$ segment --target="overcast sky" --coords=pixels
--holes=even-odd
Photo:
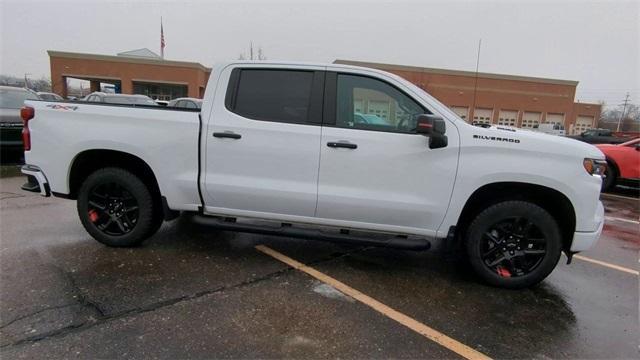
[[[269,59],[332,62],[335,58],[475,71],[478,40],[483,38],[479,71],[578,80],[578,101],[604,100],[610,105],[620,104],[628,91],[633,102],[640,103],[640,1],[604,1],[596,2],[574,1],[324,1],[97,1],[47,2],[0,0],[0,73],[37,78],[49,75],[48,49],[101,54],[110,54],[145,47],[159,53],[161,15],[163,19],[167,59],[195,61],[210,67],[214,62],[236,59],[241,52],[246,52],[250,41],[262,48]]]

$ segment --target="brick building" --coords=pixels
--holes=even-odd
[[[102,83],[113,84],[116,92],[128,94],[143,94],[159,100],[169,100],[179,97],[203,97],[206,85],[211,69],[194,62],[164,60],[159,56],[147,49],[141,49],[122,53],[116,56],[52,51],[48,51],[50,59],[52,91],[64,97],[67,95],[67,79],[72,78],[90,81],[91,91],[100,91]]]
[[[507,75],[461,71],[342,60],[334,62],[375,68],[391,72],[403,77],[424,89],[468,121],[531,128],[540,123],[563,123],[568,133],[578,133],[595,126],[600,116],[601,108],[600,104],[578,103],[574,102],[578,82],[574,81]],[[211,69],[195,62],[165,60],[148,49],[140,49],[121,53],[115,56],[53,51],[48,51],[50,59],[52,91],[63,96],[67,95],[67,78],[88,80],[92,91],[100,91],[102,83],[113,84],[114,91],[129,94],[143,94],[159,100],[167,100],[185,96],[202,98]],[[379,102],[369,104],[360,104],[359,112],[382,114],[391,112],[390,105]]]
[[[578,103],[574,102],[578,82],[574,81],[496,74],[472,72],[353,61],[347,60],[336,60],[335,63],[369,67],[391,72],[412,82],[448,106],[466,121],[531,128],[540,123],[559,123],[564,125],[568,133],[578,133],[595,126],[600,116],[601,104]],[[375,108],[360,111],[375,113],[380,111],[380,104],[375,104]]]

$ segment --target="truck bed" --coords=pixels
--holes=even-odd
[[[85,102],[63,102],[33,101],[24,102],[35,109],[35,117],[29,121],[32,149],[26,153],[26,163],[38,164],[49,178],[50,191],[60,194],[69,194],[68,177],[75,159],[81,156],[83,152],[96,149],[129,153],[141,159],[154,170],[161,192],[166,198],[169,205],[187,205],[188,210],[197,210],[200,203],[197,187],[200,120],[199,111],[150,106],[102,104]]]

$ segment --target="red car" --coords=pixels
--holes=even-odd
[[[595,145],[605,154],[607,162],[607,169],[605,172],[606,177],[603,181],[602,188],[603,191],[611,188],[618,183],[627,182],[633,182],[637,184],[640,182],[640,138],[638,138],[619,144],[601,144]]]

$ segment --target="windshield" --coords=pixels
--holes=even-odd
[[[24,106],[24,100],[39,100],[38,96],[28,91],[20,89],[0,89],[0,108],[19,109]]]
[[[160,106],[156,102],[150,98],[146,97],[136,96],[104,96],[104,103],[117,104],[142,105]]]

